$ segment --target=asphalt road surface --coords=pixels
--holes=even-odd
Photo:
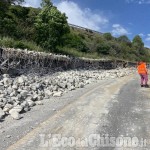
[[[117,79],[109,79],[100,81],[89,85],[82,89],[78,89],[65,94],[65,95],[60,98],[52,98],[49,100],[45,100],[43,106],[36,106],[30,111],[21,115],[24,117],[20,120],[12,120],[8,115],[3,122],[0,122],[0,150],[75,150],[150,150],[150,88],[141,88],[139,85],[139,77],[134,75]]]

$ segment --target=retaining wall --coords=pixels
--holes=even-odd
[[[136,65],[135,63],[125,61],[117,60],[96,59],[92,59],[80,58],[69,57],[65,55],[58,55],[50,53],[38,52],[25,50],[9,48],[0,48],[0,53],[1,73],[15,74],[32,73],[38,73],[43,74],[48,73],[54,71],[58,71],[72,69],[114,69],[118,67],[128,67],[128,66],[132,67]]]

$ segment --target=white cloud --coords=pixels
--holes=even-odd
[[[37,8],[40,7],[41,0],[25,0],[25,3],[24,1],[23,6],[28,7],[33,7]]]
[[[126,0],[127,3],[131,3],[135,1],[134,0]]]
[[[139,0],[138,3],[139,4],[150,4],[150,0]]]
[[[145,42],[145,47],[150,48],[150,34],[147,34],[145,39],[143,40],[145,41],[144,44]]]
[[[146,41],[150,41],[150,34],[147,34],[147,36],[145,40]]]
[[[139,36],[143,37],[146,36],[142,33],[140,33]]]
[[[144,47],[150,48],[150,45],[144,45]]]
[[[150,4],[150,0],[126,0],[127,3],[131,3],[144,4]]]
[[[79,5],[74,2],[70,1],[64,1],[62,2],[58,2],[60,3],[56,4],[57,8],[62,12],[66,13],[66,15],[68,18],[68,22],[72,24],[73,24],[87,28],[89,28],[94,30],[101,31],[102,33],[102,28],[103,28],[108,24],[109,20],[105,16],[100,13],[94,13],[94,11],[93,11],[89,8],[87,8],[83,9],[79,7]]]
[[[113,27],[112,34],[115,36],[125,35],[130,34],[126,29],[119,24],[113,24],[112,27]]]

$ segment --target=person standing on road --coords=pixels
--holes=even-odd
[[[141,87],[149,87],[148,82],[148,72],[147,68],[146,63],[141,61],[141,62],[138,63],[137,69],[139,74],[141,78]]]

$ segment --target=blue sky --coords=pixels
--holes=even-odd
[[[110,32],[113,36],[117,37],[122,35],[126,35],[132,40],[135,35],[140,35],[144,42],[146,47],[150,47],[150,15],[150,0],[51,0],[54,4],[61,12],[65,12],[68,18],[68,22],[74,24],[85,27],[105,33],[106,32]],[[41,0],[25,0],[26,3],[24,3],[25,6],[40,7]]]

